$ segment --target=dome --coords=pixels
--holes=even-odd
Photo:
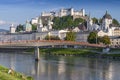
[[[103,19],[112,19],[111,15],[107,13],[107,10],[106,13],[103,17]]]
[[[29,23],[27,23],[23,26],[26,28],[31,28],[33,26]]]
[[[25,22],[24,27],[25,31],[31,31],[32,30],[32,26],[27,20],[26,23]]]

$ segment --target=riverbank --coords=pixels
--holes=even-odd
[[[15,71],[13,70],[9,72],[11,73],[8,73],[9,71],[10,70],[5,67],[1,66],[0,67],[0,80],[33,80],[33,78],[29,76],[28,77],[22,74]]]
[[[109,53],[104,53],[102,52],[102,48],[91,48],[81,49],[67,48],[43,48],[41,49],[40,47],[40,53],[42,53],[44,55],[48,55],[53,56],[51,55],[56,56],[79,56],[88,57],[103,58],[119,59],[120,59],[120,54],[116,53],[115,55],[116,50],[118,51],[116,52],[120,52],[119,49],[115,49],[111,49]]]
[[[42,48],[44,49],[40,49],[40,53],[48,55],[64,55],[62,56],[67,55],[93,55],[97,53],[91,52],[90,53],[90,49],[81,49],[67,48]]]

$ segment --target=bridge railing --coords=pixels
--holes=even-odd
[[[56,40],[20,40],[16,41],[12,41],[0,42],[0,45],[18,45],[23,44],[23,45],[35,43],[44,43],[53,44],[53,43],[57,45],[58,43],[61,44],[74,45],[80,45],[85,46],[98,47],[105,47],[105,45],[97,44],[92,44],[85,42],[80,42],[70,41]]]

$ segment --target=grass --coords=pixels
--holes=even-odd
[[[111,48],[110,52],[120,52],[120,49],[118,48]]]
[[[80,49],[66,48],[49,48],[45,49],[40,49],[40,52],[44,54],[48,54],[57,55],[90,55],[97,54],[89,51],[91,50],[87,49]]]
[[[11,74],[8,74],[9,69],[6,68],[2,66],[0,66],[0,80],[33,80],[33,78],[29,76],[28,77],[20,73],[14,71],[13,70]]]
[[[40,53],[47,55],[64,55],[62,56],[67,55],[71,55],[75,56],[73,55],[78,56],[97,56],[98,55],[99,56],[100,55],[96,53],[94,51],[103,53],[102,52],[103,48],[91,48],[81,49],[67,48],[40,48]],[[101,55],[100,56],[107,57],[120,57],[120,54],[100,54]],[[120,49],[116,49],[112,48],[110,49],[110,53],[115,52],[120,52]],[[34,52],[34,49],[30,49],[29,52]]]

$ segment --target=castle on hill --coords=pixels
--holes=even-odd
[[[84,9],[78,10],[73,9],[75,8],[64,8],[66,9],[63,8],[58,11],[42,12],[40,16],[41,16],[41,18],[43,21],[44,24],[47,20],[51,19],[49,20],[51,20],[55,17],[60,17],[66,16],[70,15],[68,16],[73,16],[73,19],[78,18],[85,18],[85,10]],[[35,17],[37,18],[32,18],[31,21],[32,24],[37,24],[39,17]]]
[[[70,15],[72,16],[85,17],[85,10],[83,9],[79,11],[76,11],[72,8],[68,8],[70,9],[61,9],[60,11],[53,14],[53,12],[51,13],[52,12],[46,13],[42,13],[41,16],[40,16],[36,18],[31,20],[31,23],[27,21],[26,22],[24,25],[24,29],[23,33],[19,33],[15,32],[16,29],[13,24],[12,26],[11,24],[10,31],[11,34],[6,34],[6,36],[11,35],[12,40],[31,40],[35,39],[40,40],[44,40],[45,36],[49,35],[52,36],[56,36],[60,37],[60,39],[64,40],[65,37],[67,32],[69,32],[69,30],[65,29],[67,30],[58,30],[56,31],[52,29],[52,25],[54,24],[52,21],[52,17],[58,16],[59,17]],[[95,31],[97,31],[98,36],[102,37],[106,35],[110,37],[111,41],[111,45],[120,45],[120,28],[115,26],[112,24],[113,20],[112,16],[106,11],[107,12],[103,15],[101,24],[99,24],[93,23],[93,21],[91,17],[89,16],[91,15],[87,16],[87,19],[85,19],[87,24],[86,26],[82,24],[77,27],[76,27],[72,30],[77,33],[76,36],[76,41],[85,42],[87,42],[87,38],[90,32]],[[37,25],[37,30],[34,34],[34,32],[32,32],[32,25],[30,24],[34,24]],[[43,22],[46,22],[46,25],[44,25],[45,23]],[[80,28],[79,26],[84,26]],[[87,29],[82,29],[82,28],[86,28]]]

